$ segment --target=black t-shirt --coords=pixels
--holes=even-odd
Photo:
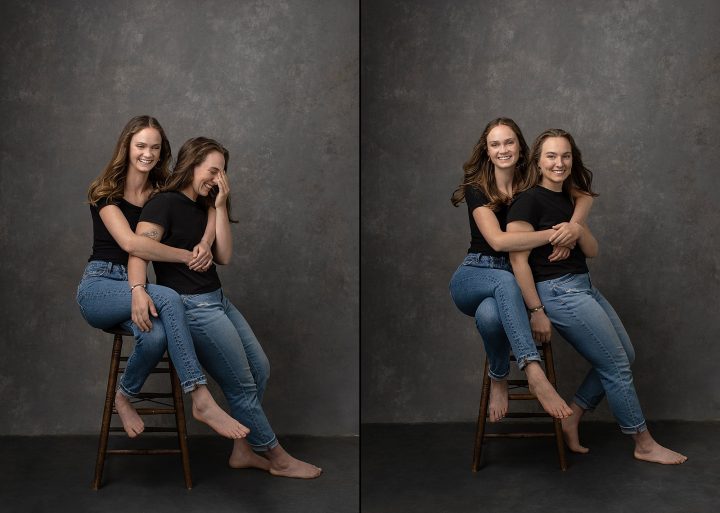
[[[93,244],[92,253],[88,261],[96,261],[98,260],[111,262],[116,264],[127,265],[128,261],[128,253],[123,250],[111,235],[101,218],[99,213],[102,208],[109,205],[113,205],[118,206],[130,225],[131,230],[135,231],[139,219],[141,214],[142,208],[128,202],[123,198],[109,203],[105,197],[97,201],[97,206],[90,205],[91,214],[93,225]]]
[[[161,242],[167,245],[192,251],[193,247],[199,243],[204,233],[207,222],[207,212],[204,207],[189,198],[180,192],[172,191],[157,194],[146,203],[142,211],[140,220],[163,226],[164,232]],[[157,283],[171,288],[182,294],[199,294],[211,292],[220,288],[221,284],[214,263],[207,272],[200,272],[192,271],[184,263],[153,262]]]
[[[506,222],[523,221],[530,223],[536,231],[550,229],[553,225],[563,222],[567,222],[572,218],[574,207],[569,197],[563,192],[554,192],[539,185],[516,196],[509,209]],[[549,262],[548,258],[553,248],[550,243],[532,250],[529,257],[529,262],[535,282],[544,281],[562,276],[566,274],[582,274],[588,272],[585,256],[578,243],[567,259],[556,262]]]
[[[471,235],[471,244],[468,253],[479,253],[496,256],[508,256],[508,252],[498,252],[494,250],[482,235],[473,216],[473,211],[477,208],[487,205],[489,201],[485,194],[481,190],[470,186],[465,187],[465,200],[467,204]],[[498,210],[494,212],[498,220],[501,230],[505,231],[507,222],[506,220],[508,209],[508,205],[501,205]]]

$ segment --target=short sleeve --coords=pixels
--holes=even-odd
[[[162,193],[153,197],[144,205],[139,221],[142,222],[148,222],[156,224],[162,227],[167,232],[170,225],[170,206],[167,195]]]
[[[97,210],[99,211],[106,206],[111,205],[119,206],[118,205],[119,201],[109,201],[109,197],[104,197],[97,200],[96,205]]]
[[[527,191],[516,196],[513,202],[510,206],[507,216],[507,223],[510,223],[514,221],[524,221],[529,223],[537,230],[539,220],[536,206],[537,203],[535,198],[531,191]]]
[[[482,191],[476,188],[468,185],[465,189],[465,200],[468,206],[470,212],[473,212],[476,208],[484,206],[489,203],[488,199]]]

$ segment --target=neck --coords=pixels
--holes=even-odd
[[[185,195],[194,202],[197,200],[197,194],[194,190],[192,186],[192,184],[191,184],[186,187],[185,188],[180,190],[181,193]]]
[[[500,192],[502,192],[511,198],[513,194],[513,180],[515,173],[515,167],[512,168],[504,169],[494,169],[495,180],[498,188]]]
[[[553,182],[551,182],[543,178],[540,182],[539,185],[545,188],[554,192],[562,192],[563,190],[563,186],[564,182],[557,183]]]
[[[149,174],[145,173],[141,173],[135,170],[129,169],[126,176],[125,182],[124,193],[126,194],[139,195],[148,188],[148,180]]]

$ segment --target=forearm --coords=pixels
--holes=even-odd
[[[587,225],[583,225],[584,230],[582,235],[578,241],[579,246],[583,253],[587,258],[592,258],[598,255],[599,249],[599,245],[597,240],[592,233]]]
[[[131,256],[135,256],[148,261],[157,261],[183,263],[187,264],[192,258],[192,252],[179,248],[172,247],[161,243],[147,236],[135,234],[131,240],[128,248],[128,252]]]
[[[555,231],[551,229],[528,232],[504,232],[500,231],[492,236],[488,242],[495,251],[523,251],[533,249],[548,244],[550,238]]]
[[[208,218],[205,231],[201,240],[207,243],[211,248],[216,238],[216,210],[213,206],[208,211]]]
[[[592,196],[587,195],[575,189],[573,190],[574,207],[573,215],[570,221],[575,223],[582,224],[586,222],[588,218],[593,202]]]
[[[520,288],[527,308],[535,308],[541,305],[541,301],[538,295],[531,269],[528,262],[528,252],[515,252],[510,254],[510,260],[516,280]]]
[[[145,284],[147,280],[147,261],[141,258],[131,255],[130,254],[128,261],[128,281],[130,287],[137,284]]]
[[[215,244],[213,248],[213,254],[215,262],[221,265],[229,264],[232,254],[232,237],[227,208],[223,206],[216,209],[215,224]]]

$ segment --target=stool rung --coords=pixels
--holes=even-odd
[[[156,368],[149,372],[152,374],[166,374],[170,372],[170,368]],[[118,369],[118,373],[124,373],[126,369],[125,367],[119,367]]]
[[[508,385],[526,388],[529,386],[527,380],[508,380]]]
[[[133,397],[133,399],[143,399],[164,398],[171,398],[174,396],[170,393],[148,392],[146,393],[140,393]]]
[[[175,414],[176,410],[173,408],[136,408],[136,412],[140,415],[154,415],[171,414]],[[112,414],[117,415],[118,413],[115,407],[112,410]]]
[[[550,415],[544,412],[508,412],[504,417],[511,418],[524,418],[545,417],[549,417]]]
[[[150,455],[173,454],[178,454],[181,452],[180,449],[108,449],[106,454],[121,455]]]
[[[537,400],[537,398],[535,395],[528,393],[521,394],[517,393],[513,394],[509,394],[508,399],[511,400]]]
[[[149,426],[144,428],[144,433],[151,432],[168,432],[177,433],[177,428],[173,427],[161,427]],[[118,426],[109,427],[111,432],[125,432],[124,428]]]
[[[555,437],[555,433],[541,432],[524,432],[522,433],[485,433],[484,436],[491,438],[519,438],[542,437]]]

